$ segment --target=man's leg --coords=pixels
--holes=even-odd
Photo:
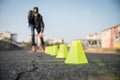
[[[44,41],[43,37],[40,37],[42,47],[43,45],[44,47]]]
[[[40,35],[40,31],[42,31],[38,28],[37,27],[38,36],[40,37],[41,45],[41,51],[44,52],[45,50],[45,48],[43,36]]]
[[[36,48],[35,39],[35,30],[33,29],[35,29],[33,25],[31,26],[31,30],[32,36],[31,34],[32,38],[32,52],[36,52]]]
[[[40,37],[42,49],[42,52],[46,51],[45,50],[44,40],[43,37]]]

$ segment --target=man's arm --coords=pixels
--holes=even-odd
[[[41,31],[43,34],[44,30],[44,23],[42,18],[41,23]]]

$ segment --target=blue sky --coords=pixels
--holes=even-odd
[[[45,39],[63,38],[65,41],[66,42],[71,42],[72,40],[79,39],[85,39],[88,34],[99,33],[103,30],[118,24],[120,24],[120,0],[0,0],[0,13],[1,11],[0,18],[0,32],[10,31],[10,32],[19,34],[18,35],[17,40],[20,41],[28,41],[28,35],[30,34],[30,30],[27,23],[27,19],[28,11],[34,7],[36,6],[39,7],[39,11],[43,18],[45,25],[45,29],[44,33],[45,35]]]

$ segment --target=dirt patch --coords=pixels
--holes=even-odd
[[[90,53],[99,53],[112,54],[119,54],[120,53],[120,49],[108,48],[85,48],[85,50],[84,48],[85,52]]]

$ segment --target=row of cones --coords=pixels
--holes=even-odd
[[[56,58],[66,58],[65,61],[66,64],[83,64],[88,63],[88,61],[83,49],[82,45],[80,41],[73,41],[70,47],[70,48],[69,52],[68,49],[66,45],[67,44],[61,44],[59,50],[58,49],[57,45],[49,46],[48,45],[45,49],[45,53],[51,55],[52,56],[56,56]]]

